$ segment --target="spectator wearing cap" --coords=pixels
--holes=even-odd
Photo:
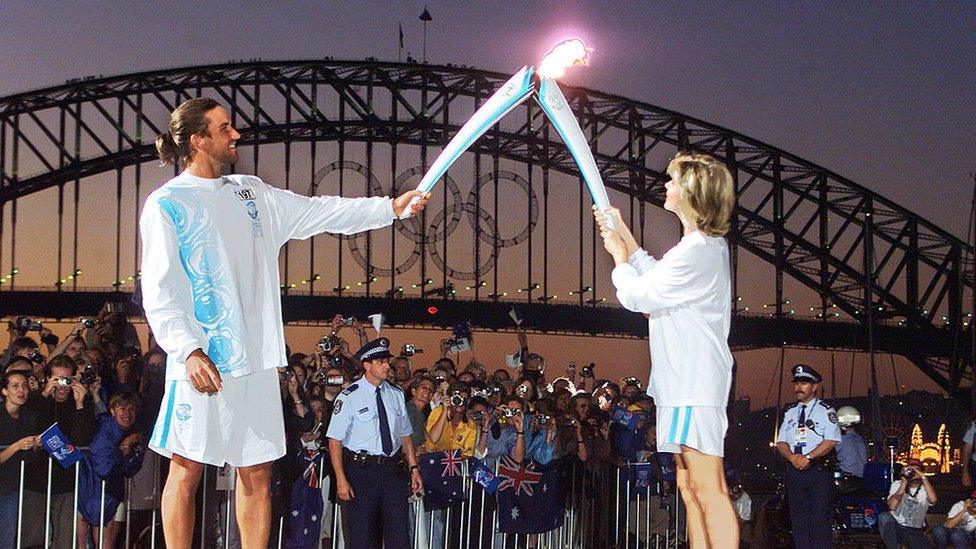
[[[816,370],[804,363],[793,367],[793,381],[797,402],[785,412],[777,440],[777,450],[788,463],[786,477],[791,523],[796,549],[829,547],[831,543],[830,504],[834,492],[833,470],[836,444],[842,439],[835,410],[817,396],[822,378]]]
[[[903,545],[910,549],[930,547],[929,543],[925,536],[926,518],[928,509],[937,502],[936,492],[924,474],[921,461],[917,459],[911,459],[903,466],[900,477],[891,484],[887,501],[889,511],[880,514],[878,520],[879,533],[887,549],[897,549]]]
[[[387,381],[390,367],[389,339],[380,338],[365,344],[355,355],[362,364],[365,374],[340,393],[335,402],[327,434],[329,441],[329,453],[335,475],[338,497],[343,502],[344,522],[348,527],[347,548],[372,548],[383,542],[386,547],[408,547],[410,543],[408,533],[408,494],[422,491],[422,484],[412,440],[412,428],[407,415],[403,391]],[[406,467],[400,465],[405,459]]]
[[[956,502],[950,509],[945,523],[935,526],[932,533],[939,549],[944,549],[951,546],[957,549],[969,548],[976,545],[976,489],[966,499]]]

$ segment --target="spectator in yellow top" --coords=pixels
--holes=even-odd
[[[426,423],[427,438],[425,448],[428,452],[460,449],[465,457],[469,457],[473,455],[477,438],[478,427],[467,417],[466,406],[470,396],[470,389],[462,383],[455,382],[449,386],[445,400],[442,404],[431,411]]]

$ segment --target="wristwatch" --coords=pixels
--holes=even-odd
[[[410,471],[417,470],[419,471],[419,465],[413,464],[415,465],[411,465],[409,468]]]

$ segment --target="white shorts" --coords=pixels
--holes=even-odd
[[[657,451],[680,454],[680,446],[690,447],[705,454],[720,457],[724,457],[724,440],[728,427],[728,419],[724,407],[702,406],[685,406],[681,407],[657,407]]]
[[[189,380],[167,380],[160,411],[149,444],[150,449],[168,458],[175,454],[200,463],[222,466],[226,463],[236,467],[251,466],[275,460],[285,454],[286,450],[282,408],[277,370],[273,368],[240,377],[223,379],[221,392],[211,396],[197,391]]]

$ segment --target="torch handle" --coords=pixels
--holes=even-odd
[[[550,78],[543,78],[541,82],[537,98],[540,105],[568,148],[579,169],[594,203],[600,211],[606,212],[610,207],[609,199],[604,184],[589,146],[577,120],[555,80]],[[616,230],[615,218],[607,214],[607,226],[612,230]]]

